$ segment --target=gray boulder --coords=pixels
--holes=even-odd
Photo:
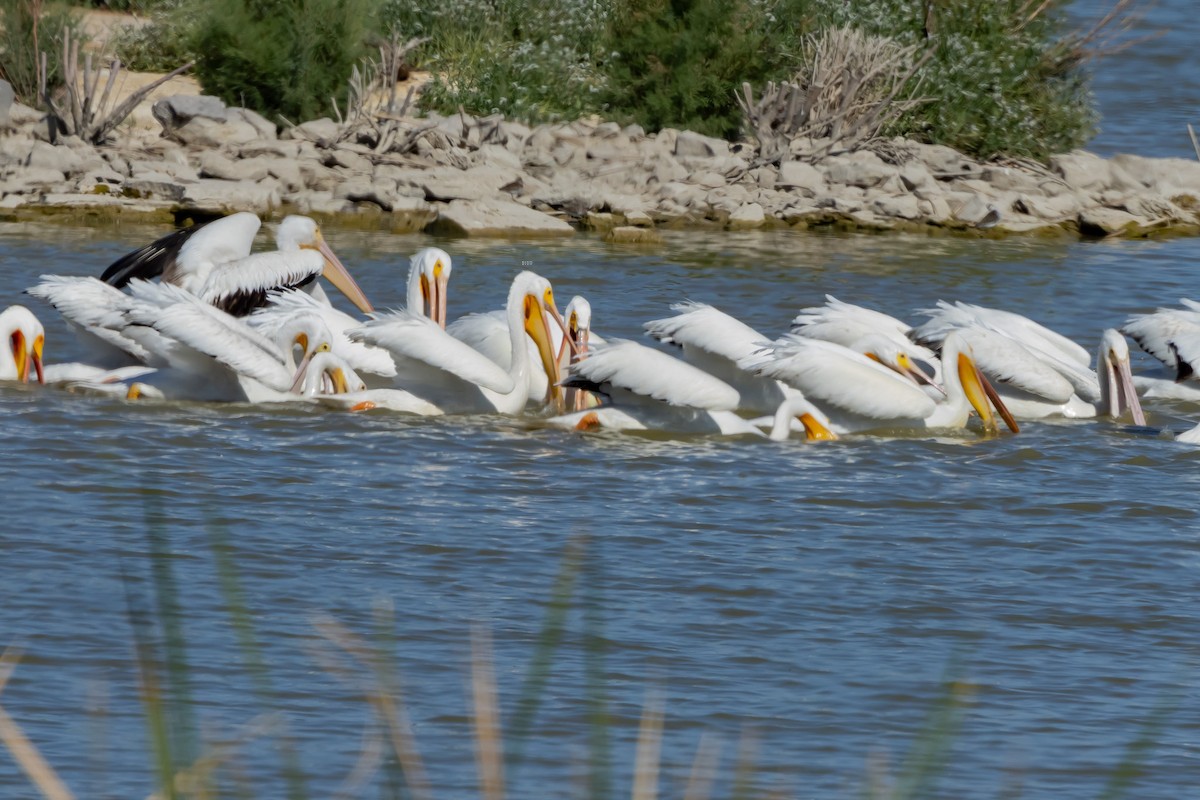
[[[177,129],[196,117],[202,117],[216,121],[224,121],[226,117],[226,104],[218,98],[210,96],[176,95],[155,102],[151,110],[154,117],[162,125],[164,132],[170,135]]]
[[[477,200],[455,200],[441,210],[432,226],[436,231],[465,236],[557,236],[572,235],[575,231],[569,224],[562,220],[510,201],[491,199]]]
[[[680,131],[674,140],[674,154],[678,157],[692,157],[705,158],[730,155],[729,142],[690,131]]]

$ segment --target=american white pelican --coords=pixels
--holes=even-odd
[[[891,428],[960,428],[966,426],[972,407],[979,415],[987,431],[997,430],[992,405],[1014,433],[1020,429],[975,365],[970,348],[955,331],[947,336],[942,345],[941,364],[946,397],[942,402],[935,401],[914,383],[879,363],[841,345],[791,334],[784,336],[771,348],[744,361],[743,366],[784,382],[800,391],[825,411],[831,421],[833,432],[844,433]]]
[[[569,365],[587,358],[593,339],[591,331],[591,323],[592,313],[590,303],[583,296],[575,295],[563,311],[566,324],[566,332],[561,332],[556,328],[550,329],[554,339],[561,339],[555,345],[559,375],[556,380],[560,382],[567,377]],[[584,390],[573,388],[566,388],[564,392],[564,402],[566,408],[578,411],[594,406],[597,402],[594,396]],[[606,341],[596,336],[594,342],[603,345]]]
[[[122,314],[128,325],[120,333],[138,337],[150,353],[152,364],[161,367],[150,382],[171,399],[264,402],[294,400],[308,372],[309,361],[317,354],[329,352],[331,337],[319,315],[296,313],[289,324],[280,328],[274,341],[239,320],[178,287],[136,280],[130,283],[132,306]],[[292,350],[298,345],[304,354],[298,366]]]
[[[612,340],[592,351],[587,359],[572,364],[566,385],[586,389],[609,400],[609,404],[552,418],[547,423],[557,427],[580,429],[601,428],[616,430],[657,430],[681,433],[734,435],[763,435],[754,424],[734,413],[739,401],[738,391],[718,378],[671,355],[628,340]],[[791,417],[800,417],[813,438],[828,438],[824,416],[797,394],[778,404],[773,438],[786,438]]]
[[[505,323],[511,362],[506,370],[487,356],[457,339],[430,319],[408,311],[385,314],[348,333],[350,338],[385,348],[393,355],[397,371],[394,388],[404,389],[446,411],[495,411],[505,414],[516,414],[523,410],[529,397],[529,374],[532,368],[530,354],[525,344],[526,334],[533,340],[543,369],[550,375],[556,372],[547,321],[547,314],[562,326],[562,319],[555,306],[550,281],[526,270],[515,277],[511,285],[505,309]],[[556,384],[550,384],[549,392],[556,405],[561,403],[561,391]]]
[[[328,245],[313,219],[296,215],[285,217],[276,229],[276,251],[251,254],[253,241],[261,223],[255,214],[240,212],[203,225],[175,232],[117,260],[103,273],[102,280],[116,287],[123,287],[133,278],[149,279],[161,275],[163,282],[181,287],[199,296],[207,302],[237,316],[244,316],[266,302],[267,293],[273,289],[302,288],[328,302],[315,279],[323,275],[362,311],[369,313],[374,309],[347,270]]]
[[[940,392],[940,363],[932,350],[910,338],[911,325],[894,317],[869,308],[841,301],[831,295],[826,295],[826,305],[804,308],[792,321],[792,333],[842,345],[874,358],[925,385],[929,385]],[[934,373],[931,377],[918,367],[919,362],[932,365]],[[879,345],[881,341],[889,342],[891,347]],[[885,358],[882,351],[888,351],[890,357]]]
[[[1155,372],[1137,374],[1133,379],[1136,387],[1145,397],[1200,402],[1200,303],[1182,298],[1183,309],[1161,308],[1150,314],[1130,317],[1121,328],[1121,332],[1134,339],[1141,349],[1158,359],[1163,367]]]
[[[773,413],[782,401],[796,394],[786,384],[744,369],[740,364],[771,344],[769,339],[734,317],[710,305],[692,302],[671,305],[677,316],[646,322],[644,326],[649,334],[660,341],[680,346],[686,362],[722,380],[738,391],[738,409],[760,413]],[[909,354],[919,349],[905,340],[898,341],[865,327],[857,332],[852,348],[918,382],[933,383],[915,364]]]
[[[42,324],[28,308],[18,305],[11,305],[0,314],[0,340],[5,344],[0,349],[0,380],[27,382],[32,367],[39,383],[46,383],[42,359],[45,336]]]
[[[298,289],[269,292],[267,305],[256,310],[246,321],[270,336],[289,320],[292,314],[302,311],[319,314],[333,335],[333,351],[345,359],[367,381],[369,388],[388,388],[396,374],[395,363],[387,350],[349,339],[345,332],[363,324],[363,320],[354,318]],[[429,246],[419,251],[411,258],[406,291],[409,311],[428,317],[444,328],[449,278],[452,271],[451,257],[443,250]],[[393,398],[390,402],[394,406],[399,402]]]
[[[512,339],[509,333],[506,308],[487,312],[466,314],[447,326],[447,332],[473,349],[485,355],[506,371],[512,367]],[[553,319],[547,310],[546,324],[557,367],[553,377],[549,376],[543,366],[533,341],[527,337],[524,341],[529,357],[530,368],[526,373],[529,384],[528,401],[531,405],[550,401],[550,387],[565,377],[565,347],[573,354],[577,348],[576,338],[564,333],[566,326],[560,322],[551,326]],[[587,314],[590,328],[590,304],[584,313],[582,306],[588,302],[577,295],[571,302],[576,304],[573,309],[569,302],[564,316],[572,312]]]
[[[923,312],[930,315],[930,321],[913,330],[913,335],[928,343],[940,342],[950,331],[958,331],[971,347],[980,370],[988,376],[1014,417],[1018,419],[1039,419],[1051,416],[1089,418],[1102,414],[1116,418],[1126,409],[1130,410],[1136,424],[1144,425],[1146,421],[1131,378],[1128,344],[1116,330],[1109,329],[1102,332],[1095,371],[1090,369],[1087,353],[1071,340],[1023,316],[1010,312],[959,303],[954,306],[940,301],[939,308]]]

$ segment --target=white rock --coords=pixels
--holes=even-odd
[[[862,151],[830,157],[822,160],[819,166],[829,183],[868,188],[878,185],[888,178],[898,173],[896,168],[883,162],[875,153],[868,151]]]
[[[339,128],[336,122],[327,117],[305,122],[285,132],[285,138],[295,138],[306,139],[316,142],[327,142],[331,143],[336,140],[339,133]]]
[[[681,131],[675,136],[673,153],[678,157],[692,157],[707,158],[717,156],[724,156],[729,154],[729,143],[721,139],[706,136],[690,131]]]
[[[1050,157],[1050,167],[1057,174],[1072,188],[1077,190],[1096,191],[1103,190],[1109,186],[1111,178],[1108,162],[1096,155],[1085,151],[1074,151],[1070,153],[1057,155]]]
[[[259,138],[270,140],[277,138],[277,126],[253,110],[244,108],[229,108],[226,115],[226,119],[239,119],[251,125],[259,133]]]
[[[1094,236],[1107,236],[1126,232],[1147,225],[1149,221],[1135,216],[1125,211],[1109,208],[1089,208],[1079,213],[1078,222],[1080,234]]]
[[[574,234],[574,229],[562,220],[509,201],[490,199],[477,200],[455,200],[440,210],[435,226],[437,230],[466,236],[547,235],[560,236]]]
[[[249,181],[228,181],[203,179],[193,183],[185,184],[182,205],[191,209],[223,213],[232,213],[238,211],[248,211],[261,214],[266,213],[281,203],[277,192]]]
[[[202,116],[196,116],[171,131],[171,135],[185,144],[202,147],[228,147],[242,145],[259,139],[260,135],[254,126],[244,120],[235,118],[221,121]]]
[[[765,224],[765,214],[762,206],[758,202],[744,204],[731,214],[728,221],[728,226],[731,230],[738,229],[751,229],[760,227]]]
[[[799,190],[811,197],[827,189],[824,174],[810,163],[798,161],[785,161],[780,164],[777,186]]]
[[[520,179],[520,173],[514,170],[487,166],[480,166],[465,171],[443,168],[427,171],[423,177],[422,186],[427,199],[445,201],[460,200],[478,200],[488,198],[499,198],[504,187]]]

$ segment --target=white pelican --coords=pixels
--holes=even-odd
[[[315,221],[310,218],[296,215],[285,217],[276,229],[276,251],[251,254],[252,243],[261,223],[256,214],[241,212],[208,223],[172,233],[114,262],[102,275],[102,280],[118,288],[127,285],[132,278],[148,279],[161,275],[163,282],[182,287],[227,312],[241,316],[264,304],[271,289],[304,288],[323,300],[328,301],[315,279],[322,274],[363,312],[370,313],[374,308],[326,242]]]
[[[408,311],[383,315],[348,333],[351,339],[386,348],[395,359],[397,371],[394,388],[406,390],[446,411],[495,411],[505,414],[516,414],[523,410],[529,397],[530,354],[525,344],[526,334],[533,340],[543,369],[550,375],[556,372],[547,321],[547,314],[562,326],[562,319],[555,306],[550,281],[527,270],[516,276],[511,285],[505,310],[508,345],[512,358],[507,369],[456,338],[433,321]],[[561,389],[552,383],[548,391],[556,405],[561,404]]]
[[[723,380],[739,393],[738,408],[759,413],[773,413],[784,399],[793,396],[794,391],[781,382],[746,370],[739,364],[770,345],[770,339],[721,310],[703,303],[685,302],[670,306],[677,316],[647,322],[643,325],[651,336],[663,342],[681,346],[685,362]],[[864,327],[857,335],[852,348],[918,382],[933,383],[931,379],[918,369],[909,354],[919,349],[905,340],[900,342]]]
[[[363,320],[355,318],[299,290],[270,291],[267,305],[256,310],[247,320],[253,326],[270,335],[289,320],[292,314],[303,311],[319,314],[333,336],[333,351],[345,359],[357,372],[362,373],[370,388],[387,388],[396,374],[395,362],[386,350],[349,339],[345,332],[363,324]],[[429,247],[419,251],[411,259],[407,282],[407,308],[411,312],[428,317],[444,328],[449,277],[452,271],[451,257],[440,248]],[[393,397],[390,403],[393,408],[399,402]]]
[[[569,365],[587,358],[592,341],[591,324],[592,313],[590,303],[583,296],[575,295],[563,311],[566,324],[565,334],[556,328],[550,328],[554,340],[560,340],[555,345],[559,374],[556,380],[560,382],[566,377]],[[596,404],[595,398],[588,392],[574,388],[567,388],[564,393],[564,402],[566,407],[577,411],[586,409]],[[599,344],[606,343],[599,337],[595,337],[595,342]]]
[[[940,301],[939,308],[926,311],[931,320],[912,331],[914,336],[931,343],[939,342],[951,331],[958,331],[971,347],[980,370],[988,376],[1014,417],[1018,419],[1039,419],[1055,415],[1070,418],[1090,418],[1102,413],[1115,419],[1128,407],[1136,424],[1145,425],[1145,418],[1131,378],[1128,344],[1116,330],[1109,329],[1102,332],[1095,371],[1091,370],[1086,351],[1067,338],[1019,314],[960,303],[953,306]]]
[[[1200,402],[1200,303],[1181,298],[1182,309],[1161,308],[1150,314],[1130,317],[1121,328],[1121,332],[1134,339],[1140,348],[1162,362],[1162,368],[1156,372],[1139,374],[1133,378],[1136,387],[1145,397]]]
[[[166,284],[155,284],[138,280],[130,282],[132,305],[122,315],[128,324],[120,333],[137,337],[150,353],[151,363],[161,367],[150,382],[171,399],[226,401],[271,402],[295,400],[314,355],[329,352],[331,336],[320,317],[313,314],[295,314],[290,324],[280,328],[274,341],[251,328],[242,321],[206,303],[185,290]],[[298,345],[304,354],[297,366],[293,350]]]
[[[1014,433],[1020,429],[975,365],[970,348],[956,331],[943,341],[941,364],[946,397],[942,402],[936,402],[912,382],[877,362],[841,345],[791,334],[784,336],[772,347],[744,361],[743,366],[784,382],[800,391],[826,412],[836,433],[844,433],[887,428],[960,428],[966,426],[972,407],[979,415],[987,431],[997,430],[992,404]]]
[[[0,380],[28,382],[31,367],[36,375],[38,383],[45,384],[43,353],[45,336],[42,324],[28,308],[20,305],[11,305],[0,314],[0,339],[5,344],[0,349]]]
[[[671,355],[628,340],[613,340],[593,350],[588,358],[570,365],[570,377],[564,385],[582,388],[609,399],[610,404],[549,419],[548,425],[585,430],[597,427],[616,430],[662,430],[680,433],[735,435],[763,435],[754,424],[734,413],[739,401],[738,391],[720,379]],[[780,402],[775,413],[783,418],[776,435],[786,438],[791,417],[800,417],[811,438],[829,438],[824,416],[798,395]]]

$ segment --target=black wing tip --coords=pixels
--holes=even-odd
[[[210,223],[206,221],[188,227],[175,230],[144,246],[119,258],[107,267],[100,277],[101,280],[119,289],[125,287],[134,277],[148,280],[161,276],[166,268],[173,264],[180,250],[190,237]]]

